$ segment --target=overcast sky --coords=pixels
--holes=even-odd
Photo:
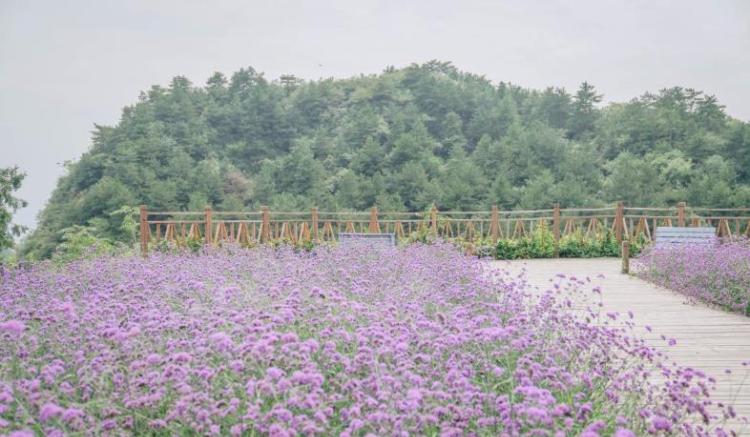
[[[405,1],[320,0],[308,1],[101,1],[26,1],[0,0],[0,167],[19,165],[28,175],[19,194],[31,204],[15,220],[31,227],[63,171],[62,161],[78,159],[89,147],[93,124],[115,125],[123,106],[134,103],[140,91],[154,84],[166,85],[174,75],[184,75],[200,85],[216,70],[228,75],[242,67],[252,66],[272,80],[287,72],[306,79],[380,72],[388,65],[402,66],[434,59],[453,62],[460,69],[528,87],[563,86],[572,91],[584,79],[594,84],[608,101],[624,101],[648,91],[676,85],[695,88],[717,96],[731,116],[750,121],[750,0],[612,1],[440,1],[435,0]]]

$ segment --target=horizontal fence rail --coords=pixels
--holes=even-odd
[[[142,255],[147,256],[151,244],[165,242],[181,245],[197,242],[206,245],[228,242],[250,245],[283,241],[294,244],[337,241],[339,233],[393,233],[398,241],[421,235],[496,243],[500,239],[518,239],[528,237],[541,225],[550,229],[554,237],[556,252],[561,237],[576,234],[591,236],[611,231],[618,242],[639,237],[651,242],[657,226],[716,227],[717,237],[726,238],[750,237],[750,208],[689,208],[683,201],[674,207],[627,207],[621,202],[610,207],[592,208],[560,208],[557,203],[552,209],[502,211],[495,205],[488,211],[440,211],[434,206],[427,212],[381,212],[375,206],[368,212],[319,211],[317,207],[307,211],[271,211],[267,206],[258,211],[214,211],[210,208],[200,211],[149,211],[145,205],[140,207],[140,240]]]

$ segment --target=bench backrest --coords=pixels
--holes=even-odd
[[[339,242],[341,245],[364,244],[381,245],[391,247],[396,246],[395,233],[338,233]]]
[[[676,244],[701,244],[706,245],[711,244],[715,244],[718,240],[716,236],[716,229],[713,227],[657,227],[655,235],[655,245]]]

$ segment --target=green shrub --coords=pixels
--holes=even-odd
[[[75,225],[73,227],[67,228],[63,231],[62,243],[57,246],[52,258],[55,263],[62,264],[81,259],[88,259],[115,252],[119,247],[109,239],[97,237],[91,233],[89,228],[81,226]]]
[[[581,231],[561,237],[559,244],[559,256],[565,258],[619,257],[621,253],[621,246],[610,229],[591,236],[587,235]],[[555,248],[553,232],[546,226],[542,225],[537,227],[530,235],[517,239],[500,239],[495,247],[495,258],[505,260],[535,258],[549,258],[554,257]],[[633,256],[637,255],[642,249],[646,242],[642,236],[631,242],[630,251]]]
[[[134,207],[124,206],[108,215],[120,222],[119,229],[125,237],[125,242],[102,236],[108,234],[104,230],[107,226],[104,219],[98,218],[90,220],[86,226],[76,225],[63,229],[62,234],[62,241],[55,249],[52,255],[52,260],[58,264],[62,264],[81,259],[89,259],[104,255],[123,255],[136,253],[138,230],[139,223],[137,219],[138,209]]]

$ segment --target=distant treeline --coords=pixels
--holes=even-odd
[[[459,71],[449,63],[434,61],[401,69],[388,68],[380,74],[337,80],[302,81],[290,76],[271,82],[253,68],[242,69],[228,78],[217,72],[200,88],[179,75],[166,87],[154,86],[123,112],[120,122],[113,127],[95,125],[92,148],[68,168],[40,216],[38,228],[26,240],[22,250],[27,256],[48,257],[59,243],[64,230],[76,225],[88,227],[94,234],[119,240],[127,237],[120,218],[109,213],[126,205],[147,204],[151,210],[198,210],[209,204],[216,210],[256,209],[265,204],[276,210],[306,210],[313,205],[328,210],[365,209],[377,204],[382,210],[423,210],[434,202],[442,210],[484,210],[494,203],[504,208],[548,208],[554,202],[567,206],[595,206],[618,200],[634,205],[663,205],[685,200],[692,206],[750,206],[750,124],[729,117],[713,95],[677,87],[603,107],[594,86],[585,82],[572,94],[561,87],[535,91],[503,82],[496,84],[479,75]]]

